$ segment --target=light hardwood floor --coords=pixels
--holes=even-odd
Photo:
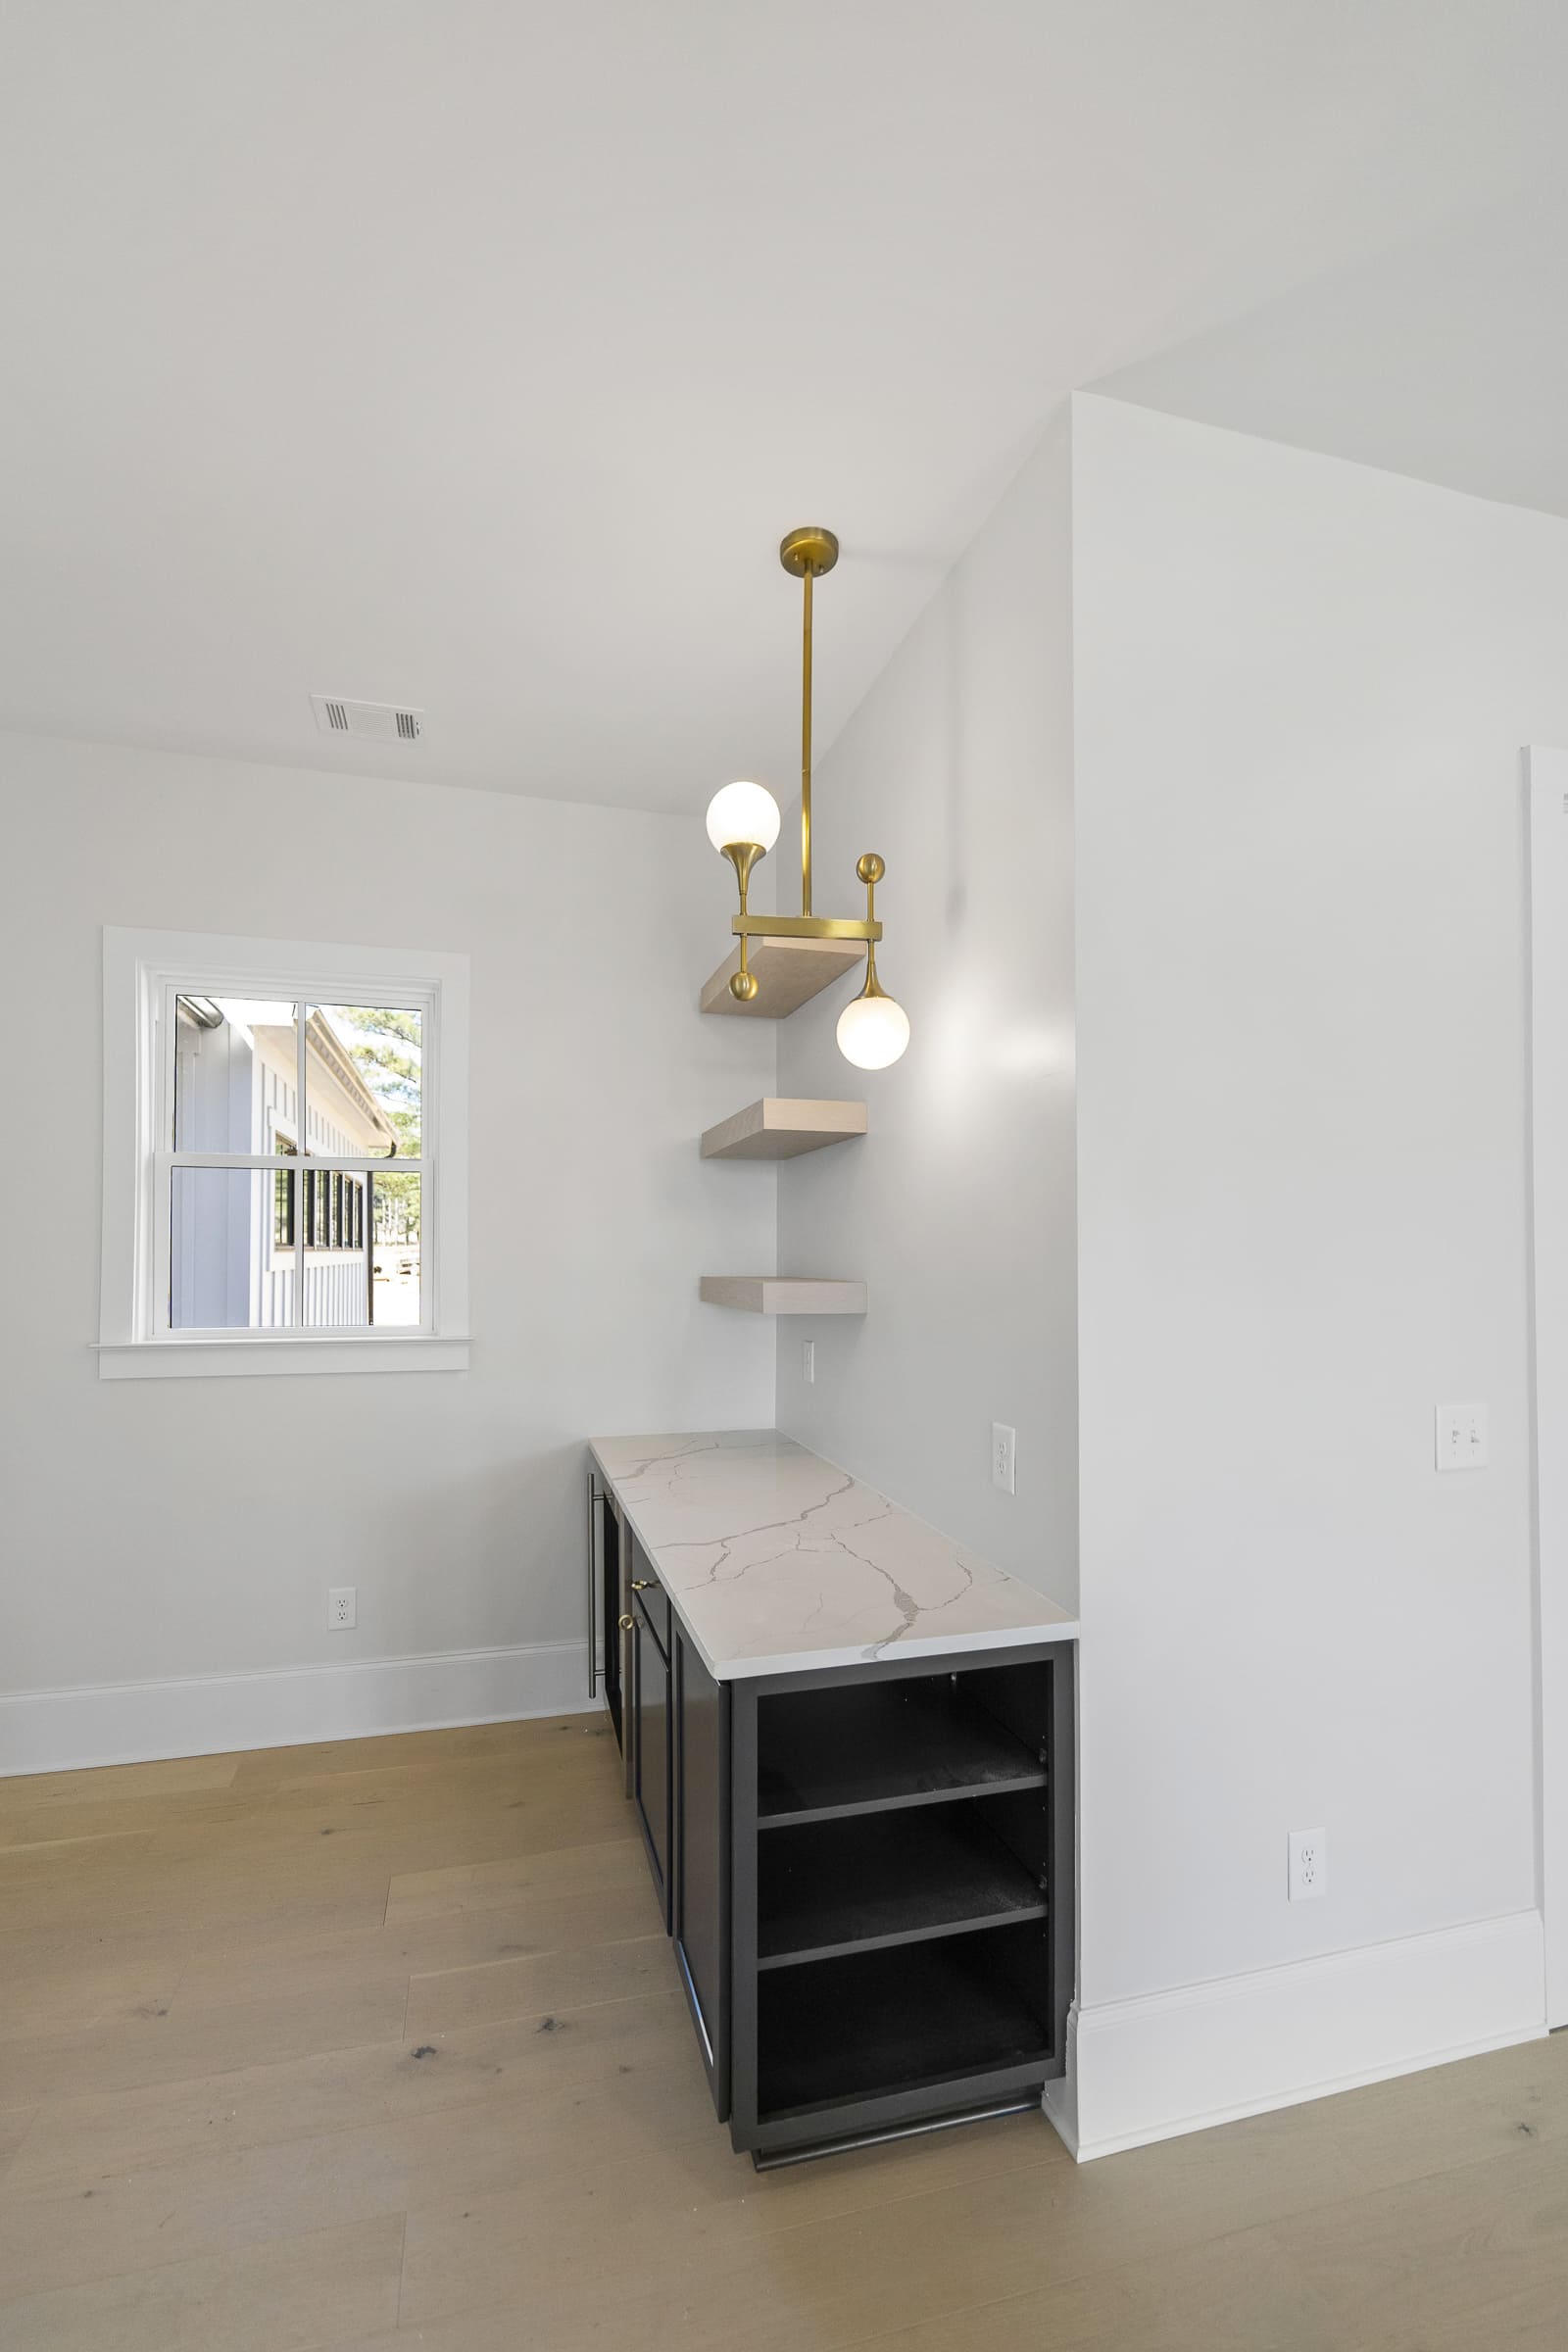
[[[24,2352],[810,2352],[874,2342],[889,2352],[1047,2352],[1047,2348],[1487,2352],[1494,2346],[1568,2347],[1568,2036],[1076,2169],[1040,2116],[1021,2117],[759,2177],[714,2121],[610,1742],[598,1717],[569,1719],[0,1782],[0,2346]]]

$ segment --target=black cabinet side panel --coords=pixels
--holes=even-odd
[[[744,1679],[731,1684],[730,1935],[732,1971],[729,2021],[730,2042],[730,2125],[732,2143],[738,2150],[759,2145],[758,2079],[758,1826],[759,1715],[756,1680]]]
[[[1050,1717],[1048,1734],[1051,1770],[1047,1879],[1051,1902],[1050,1940],[1054,2074],[1064,2072],[1068,2016],[1076,1988],[1077,1907],[1076,1771],[1076,1645],[1061,1644],[1052,1652]]]
[[[597,1599],[603,1642],[603,1677],[605,1697],[617,1742],[624,1750],[623,1698],[621,1673],[622,1638],[618,1630],[621,1601],[620,1522],[607,1495],[599,1495],[595,1504],[599,1544],[597,1566],[599,1589]]]

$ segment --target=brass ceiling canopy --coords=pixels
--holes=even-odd
[[[821,576],[834,568],[839,557],[839,543],[834,533],[821,526],[803,526],[788,533],[780,543],[779,556],[784,569],[795,577]]]
[[[859,1067],[882,1068],[899,1058],[908,1042],[909,1024],[901,1006],[881,989],[876,975],[875,947],[883,932],[874,910],[874,888],[885,872],[884,860],[872,852],[860,857],[856,870],[867,893],[865,920],[812,915],[811,860],[812,586],[836,565],[840,550],[836,535],[822,526],[801,526],[784,535],[778,557],[785,571],[803,581],[802,739],[802,915],[752,915],[747,903],[753,868],[777,840],[781,819],[776,802],[763,786],[750,781],[731,784],[715,795],[708,809],[707,828],[714,847],[733,863],[741,907],[731,926],[740,943],[740,964],[728,985],[737,1002],[748,1003],[757,997],[760,983],[749,967],[749,941],[755,937],[865,941],[866,974],[862,992],[841,1013],[836,1034],[842,1053]]]

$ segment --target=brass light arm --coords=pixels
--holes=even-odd
[[[740,901],[740,923],[749,925],[748,899],[750,878],[755,864],[764,853],[759,843],[735,843],[726,845],[723,854],[730,859],[737,877]],[[738,1002],[748,1002],[756,996],[758,988],[756,977],[750,972],[748,957],[748,930],[741,932],[740,963],[738,971],[730,977],[730,991]]]
[[[856,940],[882,937],[881,923],[868,923],[858,918],[795,917],[742,912],[731,920],[732,934],[738,938],[757,937],[832,940]]]

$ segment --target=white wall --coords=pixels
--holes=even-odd
[[[867,1139],[784,1162],[779,1184],[780,1270],[869,1278],[869,1316],[779,1324],[778,1398],[781,1427],[1068,1606],[1076,1599],[1076,1483],[1069,442],[1062,416],[821,763],[813,810],[816,907],[850,913],[864,905],[854,862],[868,848],[888,860],[877,907],[887,929],[878,975],[910,1014],[913,1041],[887,1073],[858,1072],[837,1053],[833,1024],[859,980],[835,987],[780,1029],[780,1094],[864,1097],[870,1108]],[[991,1422],[1017,1428],[1016,1496],[990,1485]],[[803,1335],[815,1339],[815,1386],[801,1380]]]
[[[724,946],[727,873],[693,821],[392,781],[376,782],[13,736],[0,739],[5,938],[14,990],[6,1050],[10,1129],[4,1172],[4,1541],[0,1547],[0,1693],[198,1677],[198,1687],[98,1700],[0,1702],[0,1772],[125,1750],[213,1745],[577,1699],[583,1668],[583,1439],[592,1431],[768,1423],[773,1415],[773,1340],[766,1325],[698,1304],[699,1273],[769,1263],[775,1240],[772,1172],[701,1163],[701,1129],[774,1086],[772,1026],[699,1017],[696,991]],[[99,1384],[96,1363],[101,1098],[100,928],[105,923],[464,951],[472,957],[471,1371],[458,1374]],[[343,1677],[347,1661],[479,1652],[466,1665]],[[359,1586],[358,1632],[324,1631],[326,1586]]]
[[[1080,2089],[1091,2145],[1540,2025],[1534,1795],[1526,1141],[1526,897],[1521,745],[1568,740],[1568,523],[1100,399],[1074,402],[1083,1686]],[[1458,1478],[1434,1473],[1433,1405],[1450,1397],[1490,1402],[1492,1467]],[[1339,1963],[1326,2008],[1315,1959],[1414,1937],[1391,2001]],[[1307,1906],[1286,1901],[1287,1831],[1327,1827],[1330,1893]],[[1215,1978],[1281,2005],[1251,2041],[1240,2011],[1159,1996]]]

